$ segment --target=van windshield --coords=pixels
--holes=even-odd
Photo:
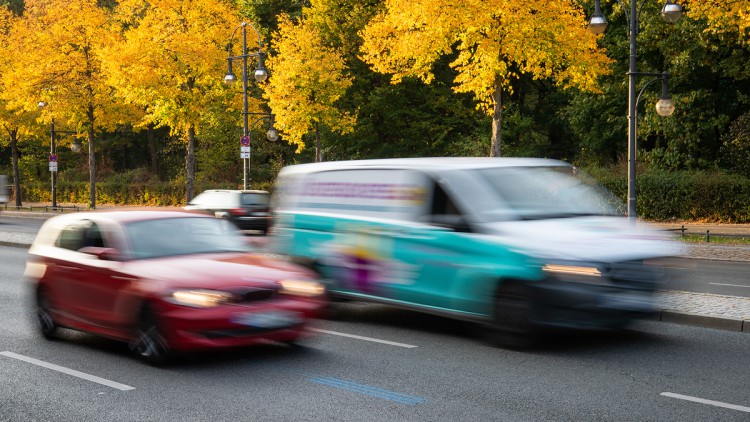
[[[480,176],[497,193],[502,204],[496,208],[479,211],[483,217],[491,221],[507,218],[509,212],[522,219],[529,220],[597,215],[618,216],[623,215],[624,205],[618,198],[608,191],[590,176],[578,169],[567,166],[557,166],[553,167],[520,167],[490,168],[477,170]]]

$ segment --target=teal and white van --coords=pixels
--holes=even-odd
[[[663,233],[641,223],[634,224],[620,214],[621,202],[568,163],[553,160],[514,158],[416,158],[315,163],[285,167],[280,172],[272,200],[274,221],[271,249],[316,268],[327,281],[331,297],[371,301],[488,324],[499,343],[512,346],[525,345],[541,327],[618,327],[653,311],[652,293],[663,278],[664,270],[650,261],[679,253],[678,246]]]

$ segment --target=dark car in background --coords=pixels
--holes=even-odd
[[[255,252],[242,232],[228,222],[194,212],[167,210],[119,210],[74,213],[53,217],[45,222],[29,250],[25,278],[30,285],[39,329],[45,337],[52,338],[59,327],[82,331],[126,342],[139,357],[150,363],[163,363],[172,352],[181,352],[242,347],[266,341],[293,343],[309,333],[308,324],[325,306],[325,290],[313,272],[280,259]]]
[[[202,211],[220,218],[229,220],[242,230],[260,231],[265,235],[268,231],[270,224],[269,202],[270,196],[269,192],[261,190],[220,190],[207,190],[198,195],[188,203],[185,209]]]

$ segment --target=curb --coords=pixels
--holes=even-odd
[[[737,319],[697,314],[688,313],[670,310],[658,311],[653,319],[658,321],[672,323],[682,325],[686,325],[730,331],[750,333],[750,320]]]
[[[19,242],[1,241],[0,242],[0,246],[11,247],[26,249],[30,248],[31,244],[23,243]]]

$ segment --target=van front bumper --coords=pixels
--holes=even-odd
[[[653,290],[645,290],[579,285],[572,283],[550,282],[537,286],[537,317],[539,325],[545,326],[571,328],[617,328],[634,319],[648,317],[656,313],[655,299]]]
[[[623,326],[633,319],[651,317],[657,310],[654,292],[665,276],[665,272],[661,268],[644,265],[640,263],[628,263],[609,266],[607,270],[603,270],[597,275],[549,273],[547,278],[535,286],[535,299],[539,306],[537,314],[539,324],[545,326],[577,328],[615,328]]]

